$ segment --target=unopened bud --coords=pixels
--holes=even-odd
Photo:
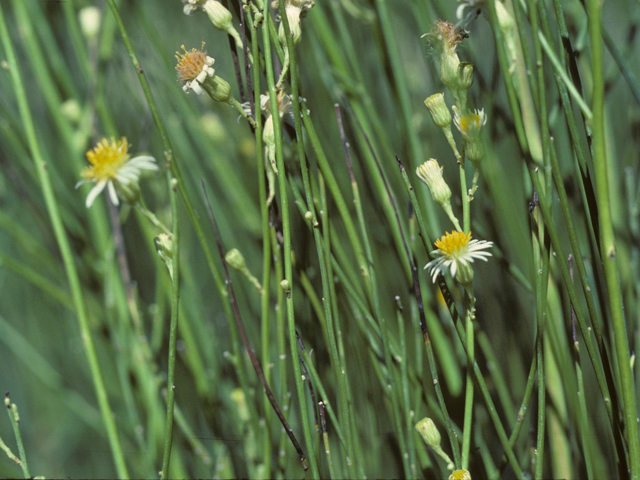
[[[416,172],[419,177],[428,187],[435,202],[442,206],[450,203],[451,193],[450,189],[444,180],[442,175],[443,167],[440,167],[437,161],[433,159],[431,159],[424,163],[417,168]]]
[[[203,7],[214,27],[225,32],[232,28],[232,16],[231,12],[218,1],[214,0],[207,0]]]
[[[414,426],[424,441],[427,445],[433,448],[439,447],[441,440],[441,436],[439,432],[431,418],[425,417]]]
[[[465,90],[469,89],[473,83],[474,79],[474,66],[470,63],[464,62],[459,64],[459,69],[458,73],[459,79],[459,87]]]
[[[86,39],[90,40],[96,37],[99,32],[101,23],[101,13],[100,9],[94,6],[90,6],[81,9],[78,14],[79,22],[81,30]]]
[[[429,110],[435,125],[440,128],[445,128],[451,124],[452,118],[450,111],[445,102],[443,93],[437,93],[427,98],[424,102],[426,106]]]
[[[173,242],[172,235],[164,233],[160,233],[154,240],[155,247],[159,257],[164,262],[168,269],[171,277],[173,277]]]

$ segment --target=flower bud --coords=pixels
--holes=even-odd
[[[443,167],[440,167],[437,161],[433,159],[431,159],[424,163],[417,168],[416,172],[419,177],[428,187],[435,202],[442,206],[450,203],[451,193],[450,189],[444,180],[442,175]]]
[[[474,79],[474,68],[472,64],[467,62],[463,62],[459,64],[458,79],[458,83],[459,87],[465,90],[469,89],[473,83]]]
[[[429,110],[435,125],[440,128],[445,128],[451,124],[452,118],[450,111],[445,102],[443,93],[437,93],[427,98],[424,102],[426,106]]]
[[[203,88],[214,101],[223,102],[228,102],[231,97],[231,88],[229,83],[220,77],[216,75],[205,80],[203,84]]]
[[[158,255],[168,268],[171,278],[173,278],[173,242],[172,235],[164,233],[160,233],[157,237],[154,238],[154,242],[156,249]]]
[[[246,269],[246,265],[245,260],[241,252],[237,249],[231,249],[225,256],[225,260],[229,266],[238,271],[242,271]]]
[[[94,39],[98,35],[101,24],[101,13],[100,9],[94,6],[90,6],[81,9],[78,14],[80,27],[83,34],[88,40]]]
[[[443,84],[453,91],[457,89],[458,85],[458,71],[460,64],[458,55],[455,52],[450,54],[446,53],[441,56],[440,74]]]
[[[232,20],[232,16],[231,12],[218,1],[212,0],[207,0],[204,4],[203,8],[215,28],[226,32],[233,28],[231,20]]]
[[[427,445],[433,448],[439,447],[441,440],[441,436],[439,432],[431,418],[425,417],[414,426],[424,441]]]
[[[238,388],[231,392],[230,396],[232,400],[236,406],[238,415],[242,423],[246,423],[250,420],[250,416],[248,407],[245,395],[242,389]]]

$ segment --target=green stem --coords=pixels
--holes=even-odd
[[[154,225],[165,233],[170,235],[171,231],[157,218],[155,214],[147,209],[142,203],[138,202],[134,207]]]
[[[38,142],[36,133],[14,48],[8,32],[2,7],[0,5],[0,35],[5,53],[23,125],[30,151],[33,158],[38,177],[56,239],[65,267],[68,282],[71,290],[76,312],[96,394],[107,433],[118,477],[123,478],[129,477],[113,414],[108,399],[88,319],[82,290],[78,274],[69,242],[54,193],[50,177]]]
[[[461,190],[461,198],[463,209],[463,231],[467,234],[470,230],[470,199],[467,188],[465,168],[464,162],[459,165],[459,169]]]
[[[261,302],[261,329],[262,351],[262,365],[267,366],[271,364],[270,318],[269,312],[270,300],[271,265],[272,261],[269,220],[269,207],[267,203],[267,190],[265,176],[264,146],[262,140],[262,117],[260,111],[260,68],[252,68],[253,77],[252,86],[254,95],[255,119],[256,161],[259,189],[259,202],[260,206],[263,250],[263,268]],[[266,428],[264,430],[264,446],[263,459],[264,471],[268,476],[272,476],[271,467],[271,431],[270,427],[271,406],[268,398],[265,394],[264,401],[264,411]],[[253,53],[253,58],[259,58],[259,52],[258,37],[252,28],[251,45]],[[271,368],[265,368],[265,380],[271,385]],[[247,11],[246,15],[250,25],[255,25],[251,17],[251,13]]]
[[[19,426],[19,416],[17,406],[10,401],[9,392],[5,394],[5,403],[10,420],[13,428],[20,457],[18,460],[5,445],[3,449],[7,454],[11,458],[19,464],[22,470],[25,479],[31,478],[23,442]]]
[[[604,89],[601,20],[601,6],[598,0],[587,0],[592,59],[593,91],[592,108],[593,154],[596,182],[596,190],[600,223],[601,254],[606,279],[615,349],[619,371],[620,385],[630,468],[630,478],[636,480],[640,477],[640,442],[637,418],[637,408],[632,371],[629,363],[630,359],[628,340],[623,308],[618,265],[618,258],[611,216],[610,197],[608,185],[608,163],[606,155],[604,111]]]
[[[302,426],[312,478],[319,478],[319,474],[316,457],[313,451],[313,443],[309,426],[309,413],[304,386],[301,373],[301,368],[298,358],[298,349],[296,337],[295,315],[293,299],[293,279],[291,249],[291,228],[289,204],[286,181],[286,173],[282,150],[282,135],[280,121],[274,121],[274,131],[276,142],[276,150],[277,164],[279,173],[278,178],[280,194],[284,250],[284,259],[285,281],[288,285],[285,290],[286,296],[288,332],[289,337],[290,355],[293,368]],[[265,58],[266,76],[270,100],[271,114],[275,120],[279,119],[279,114],[277,100],[277,93],[274,82],[274,76],[271,52],[269,29],[263,27],[263,38]],[[284,9],[284,3],[281,3],[282,11],[282,21],[285,26],[286,37],[291,40],[287,19]],[[265,2],[263,14],[266,18],[269,13],[267,1]],[[289,51],[293,50],[292,42],[289,42]]]
[[[162,469],[160,473],[160,478],[168,478],[170,459],[172,444],[175,385],[174,383],[175,377],[176,349],[178,332],[179,302],[180,295],[179,284],[179,228],[177,204],[177,200],[174,193],[171,197],[171,204],[173,223],[172,241],[173,273],[171,277],[172,285],[171,313],[168,358],[167,391],[167,407],[163,456],[162,465]],[[167,176],[170,177],[171,173],[167,170]]]
[[[465,318],[466,343],[467,359],[467,371],[465,401],[461,452],[462,458],[461,468],[465,470],[469,469],[469,459],[473,412],[474,400],[474,365],[475,347],[474,334],[475,300],[471,286],[468,291],[465,287],[465,294],[468,302]]]

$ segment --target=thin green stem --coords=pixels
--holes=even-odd
[[[31,478],[31,476],[27,460],[23,441],[19,426],[20,420],[17,405],[10,402],[10,399],[8,391],[5,395],[5,403],[10,420],[13,428],[20,457],[19,461],[15,456],[10,456],[10,449],[9,451],[5,444],[5,452],[19,464],[22,470],[25,479]]]
[[[471,286],[468,291],[465,287],[466,303],[465,326],[466,336],[467,370],[464,413],[461,454],[462,456],[462,469],[468,470],[470,458],[469,459],[470,450],[474,400],[474,383],[475,341],[474,328],[475,306],[475,299]],[[463,188],[463,195],[465,191]]]
[[[179,270],[180,261],[179,252],[179,228],[177,203],[175,194],[171,196],[171,203],[173,223],[172,242],[172,252],[173,268],[171,278],[172,283],[171,304],[171,315],[169,335],[167,384],[167,406],[165,431],[163,457],[162,462],[161,478],[168,478],[173,435],[173,418],[174,410],[176,349],[178,332],[179,302],[180,295]],[[167,171],[167,177],[171,175],[170,171]]]
[[[282,135],[280,121],[274,121],[274,133],[276,141],[276,155],[278,171],[278,179],[281,204],[282,226],[284,249],[284,274],[286,284],[282,286],[286,293],[287,319],[290,353],[297,393],[303,434],[308,453],[307,454],[312,478],[319,478],[319,474],[316,457],[313,451],[313,443],[310,429],[308,409],[304,384],[301,374],[301,368],[298,358],[298,349],[296,337],[295,315],[293,299],[294,289],[293,280],[291,250],[291,228],[289,204],[286,182],[286,173],[282,150]],[[271,41],[268,28],[262,27],[265,58],[266,74],[272,118],[279,119],[279,114],[271,52]],[[286,37],[291,40],[290,32],[284,10],[281,13],[285,27]],[[270,13],[268,9],[268,2],[265,2],[263,14],[266,18]],[[292,42],[288,42],[290,51],[293,51]],[[280,5],[284,9],[284,3]]]
[[[267,190],[265,178],[265,162],[263,154],[264,146],[262,140],[262,117],[260,111],[260,68],[253,68],[252,86],[254,95],[256,154],[256,161],[259,190],[258,200],[260,204],[263,251],[263,267],[261,302],[261,329],[262,351],[262,365],[268,366],[271,362],[270,319],[270,289],[272,257],[271,252],[269,217],[269,207],[267,203]],[[269,400],[265,395],[264,400],[265,418],[263,463],[266,474],[272,477],[271,466],[271,433],[270,424],[271,410]],[[251,37],[251,46],[253,53],[253,58],[259,59],[259,52],[258,37],[255,30],[257,27],[253,22],[250,12],[245,12],[250,24],[254,26]],[[264,373],[267,383],[271,384],[271,369],[267,368]]]
[[[467,234],[470,230],[470,197],[468,193],[467,187],[465,167],[464,162],[459,165],[460,182],[461,190],[461,198],[463,209],[463,231]]]
[[[596,0],[587,0],[587,7],[591,45],[591,54],[593,82],[592,106],[593,156],[596,180],[596,190],[600,223],[601,256],[604,266],[615,349],[618,364],[622,405],[625,422],[625,429],[629,458],[630,478],[636,480],[640,477],[640,439],[638,430],[636,397],[631,366],[626,326],[624,315],[618,265],[618,258],[612,222],[608,178],[608,165],[605,141],[603,56],[601,21],[601,4]]]

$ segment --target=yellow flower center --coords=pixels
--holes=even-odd
[[[201,72],[206,62],[207,56],[203,49],[204,49],[204,41],[200,52],[193,47],[189,53],[185,48],[183,44],[181,47],[185,53],[176,52],[175,56],[178,62],[175,68],[178,74],[178,80],[184,82],[194,80]]]
[[[125,137],[117,142],[112,136],[110,143],[105,137],[97,144],[93,150],[89,150],[86,154],[87,158],[92,165],[84,169],[81,174],[86,180],[93,180],[97,182],[110,180],[115,178],[117,172],[123,164],[127,162],[130,157],[128,153],[128,143]]]
[[[470,129],[478,129],[480,124],[480,115],[474,113],[470,113],[460,118],[460,126],[462,131],[469,134]]]
[[[449,480],[471,480],[471,476],[469,472],[466,470],[456,470],[450,475]]]
[[[467,233],[456,231],[452,231],[451,233],[447,233],[435,242],[435,246],[442,252],[442,254],[448,257],[455,257],[467,246],[471,238],[471,232]]]

